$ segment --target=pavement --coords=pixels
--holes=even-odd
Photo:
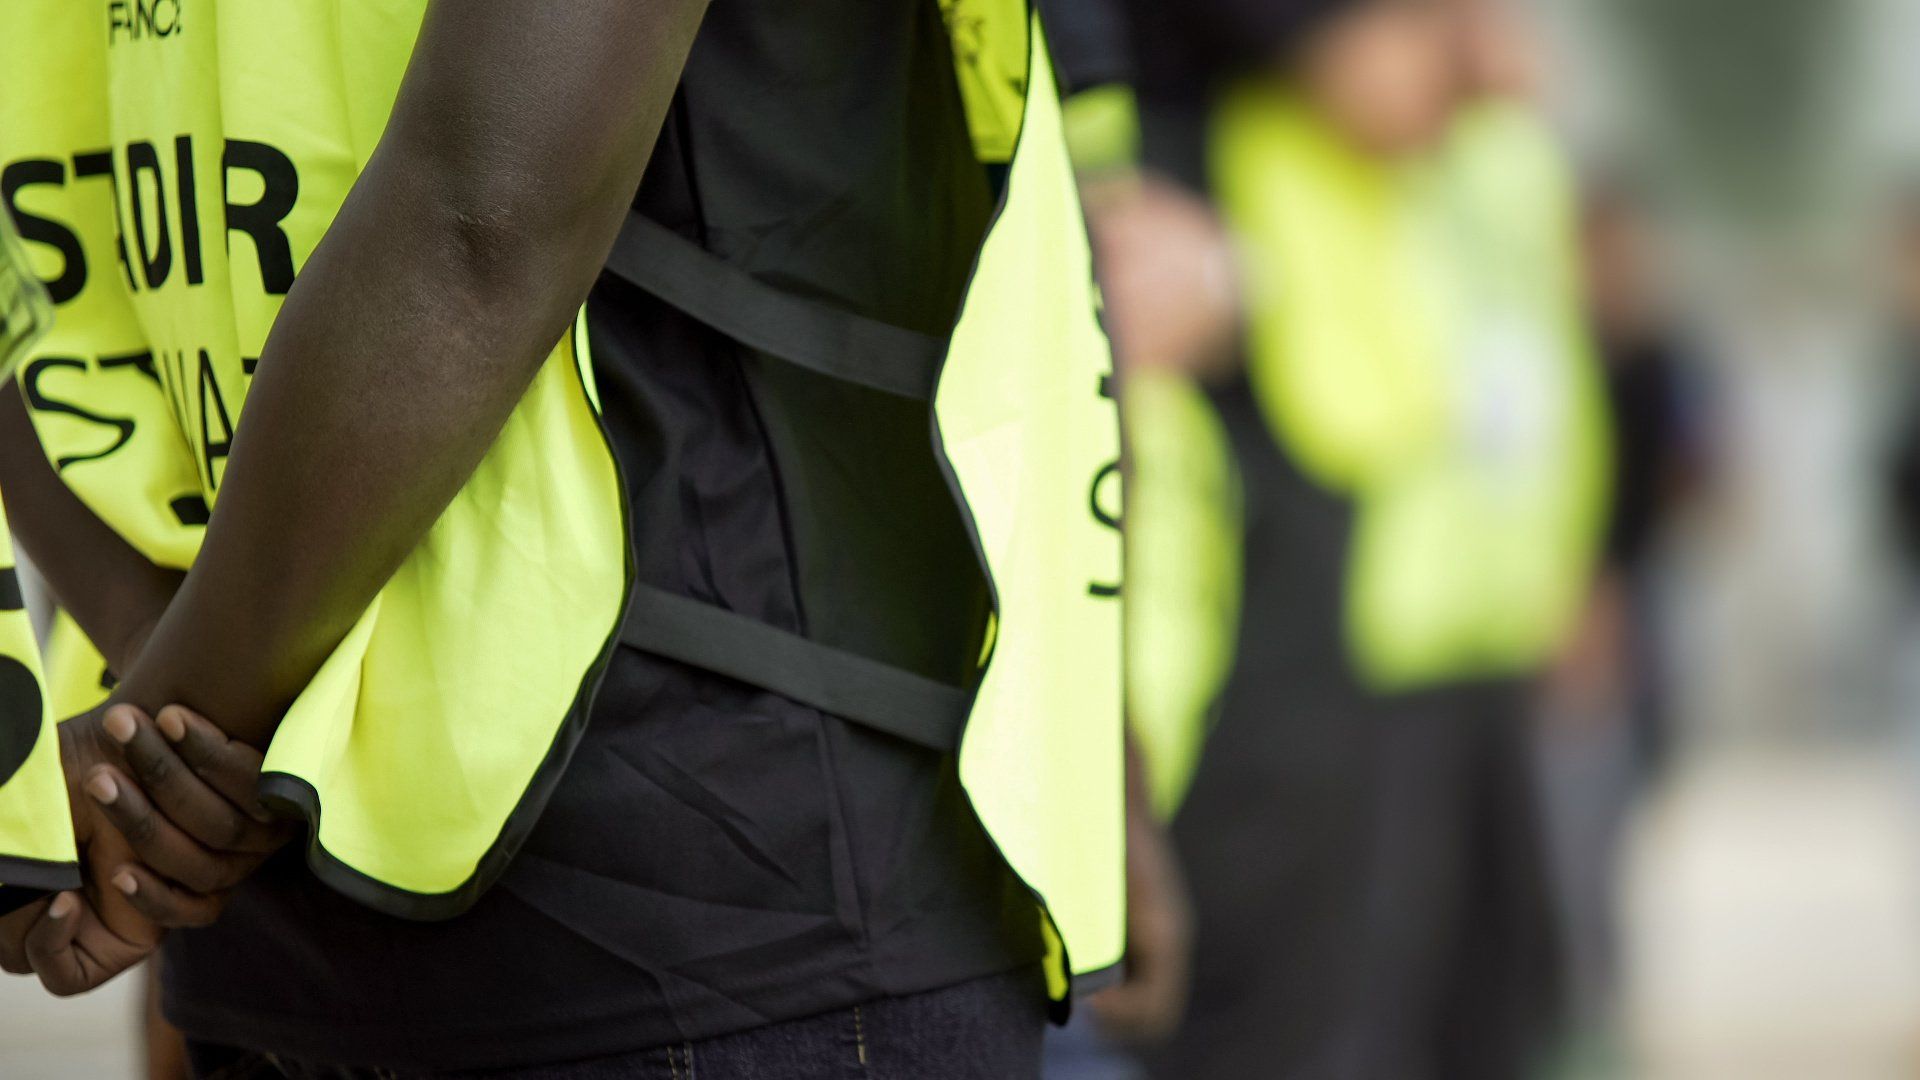
[[[1645,808],[1635,830],[1625,885],[1626,1029],[1636,1063],[1629,1075],[1646,1080],[1904,1080],[1920,1076],[1920,824],[1913,771],[1899,753],[1886,746],[1837,747],[1817,745],[1725,751],[1683,769],[1670,790]]]
[[[59,1000],[44,993],[32,979],[0,975],[0,1080],[114,1080],[137,1077],[141,1055],[135,1039],[141,1002],[142,981],[126,977],[85,996]]]

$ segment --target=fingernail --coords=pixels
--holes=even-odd
[[[128,872],[123,871],[112,877],[112,884],[118,890],[129,897],[134,895],[137,890],[137,880]]]
[[[156,725],[169,741],[177,743],[183,740],[186,734],[186,725],[178,710],[169,709],[161,712],[156,718]]]
[[[129,710],[117,709],[108,712],[103,721],[103,727],[115,742],[125,745],[133,739],[137,729],[137,723]]]
[[[104,805],[111,805],[118,797],[118,786],[110,775],[100,774],[89,779],[85,785],[88,792],[94,799]]]
[[[77,902],[72,894],[64,892],[56,896],[49,906],[47,913],[48,917],[55,919],[63,919],[73,912]]]

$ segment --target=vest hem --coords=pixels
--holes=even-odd
[[[386,883],[355,868],[326,849],[321,839],[322,804],[317,788],[301,777],[275,771],[260,775],[260,800],[271,808],[291,811],[307,824],[311,836],[305,862],[325,885],[358,903],[394,917],[418,921],[441,921],[468,911],[505,872],[549,800],[582,737],[620,637],[626,614],[636,588],[637,574],[631,542],[631,512],[617,454],[586,373],[592,362],[589,345],[575,336],[577,353],[572,371],[613,470],[619,510],[623,577],[615,618],[598,651],[581,678],[574,698],[556,729],[549,747],[500,829],[467,876],[456,888],[440,893],[417,892]],[[576,318],[574,334],[578,335],[582,320]]]
[[[0,882],[7,886],[39,889],[47,891],[78,888],[82,883],[78,865],[75,861],[46,860],[23,856],[0,856]]]
[[[41,899],[51,892],[80,888],[83,883],[78,864],[73,862],[57,862],[21,856],[0,857],[0,908],[0,915],[9,914]]]
[[[1123,957],[1104,967],[1073,975],[1071,979],[1071,991],[1070,1000],[1080,998],[1118,985],[1124,980],[1125,970],[1125,961]]]

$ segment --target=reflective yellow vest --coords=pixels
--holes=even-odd
[[[49,890],[78,887],[80,883],[66,787],[32,627],[25,605],[4,519],[0,515],[0,914]],[[52,309],[40,284],[27,269],[25,255],[7,215],[0,212],[0,373],[2,377],[48,328]]]
[[[65,609],[55,609],[43,648],[43,660],[48,698],[55,718],[67,718],[88,711],[107,701],[115,684],[105,660],[74,618]]]
[[[1442,153],[1411,164],[1387,164],[1353,150],[1302,102],[1252,88],[1227,100],[1215,121],[1213,170],[1222,210],[1240,239],[1247,278],[1250,378],[1273,431],[1308,476],[1353,500],[1357,519],[1348,563],[1344,633],[1355,668],[1366,683],[1382,692],[1531,672],[1556,648],[1582,600],[1606,497],[1604,401],[1579,306],[1570,186],[1549,138],[1523,108],[1490,104],[1471,109],[1458,121]]]
[[[1140,133],[1136,95],[1130,86],[1112,83],[1080,91],[1066,100],[1064,112],[1065,130],[1072,162],[1082,178],[1123,172],[1138,165]]]
[[[622,485],[599,420],[583,320],[557,347],[472,479],[287,713],[267,756],[263,792],[313,825],[309,863],[325,882],[358,900],[407,918],[460,913],[498,876],[535,819],[583,725],[607,658],[618,640],[685,659],[673,650],[846,717],[886,711],[917,736],[956,749],[964,782],[982,819],[1010,863],[1043,899],[1058,961],[1069,946],[1076,975],[1111,967],[1121,958],[1122,911],[1119,605],[1089,584],[1118,578],[1119,537],[1089,510],[1089,490],[1118,458],[1113,404],[1101,395],[1109,359],[1094,313],[1089,259],[1063,138],[1050,64],[1028,0],[942,0],[978,157],[1007,166],[1006,198],[982,247],[963,311],[949,339],[937,341],[924,386],[887,388],[927,398],[933,447],[950,469],[997,599],[992,635],[970,686],[948,687],[629,580]],[[326,229],[380,138],[426,2],[127,4],[128,16],[103,28],[98,8],[65,0],[21,0],[0,40],[0,173],[40,274],[61,308],[58,329],[27,359],[21,380],[44,445],[62,477],[98,514],[161,566],[187,567],[196,552],[265,337],[300,267]],[[631,219],[614,271],[643,279],[669,261],[725,276]],[[774,669],[734,672],[717,665],[714,636],[753,647],[717,651],[775,657]],[[795,362],[830,368],[835,357],[794,358],[781,340],[751,344]],[[781,299],[803,322],[834,319],[811,303]],[[698,297],[666,295],[686,281],[656,281],[662,300],[697,307]],[[1068,965],[1054,964],[1055,997],[1065,996]]]
[[[1146,762],[1154,809],[1169,820],[1185,797],[1236,657],[1245,550],[1241,481],[1222,419],[1200,387],[1177,372],[1145,369],[1126,376],[1121,395],[1127,456],[1125,653],[1128,720]]]
[[[79,887],[76,847],[54,720],[43,685],[33,628],[23,602],[10,542],[0,520],[0,914],[45,891]]]

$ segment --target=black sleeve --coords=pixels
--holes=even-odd
[[[1069,95],[1097,86],[1116,83],[1132,83],[1136,75],[1127,8],[1123,0],[1040,0],[1039,6],[1063,93]]]
[[[1140,153],[1148,165],[1200,191],[1206,186],[1206,124],[1216,86],[1240,73],[1278,61],[1309,28],[1358,0],[1040,0],[1062,68],[1092,61],[1069,55],[1092,48],[1084,42],[1067,43],[1062,37],[1103,33],[1098,27],[1120,27],[1106,32],[1108,47],[1132,54],[1125,59],[1140,100]]]
[[[1195,10],[1221,0],[1118,0],[1124,7],[1135,48],[1135,82],[1143,164],[1201,193],[1205,190],[1205,130],[1214,88],[1222,74],[1207,45],[1210,38]]]
[[[1189,23],[1200,41],[1206,63],[1220,68],[1237,69],[1272,63],[1284,56],[1308,30],[1329,16],[1356,4],[1356,0],[1145,0],[1148,5],[1165,13],[1166,18]]]

